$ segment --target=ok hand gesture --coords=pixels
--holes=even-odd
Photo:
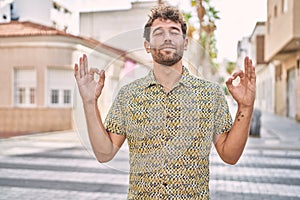
[[[256,86],[256,81],[255,68],[252,64],[252,60],[247,57],[244,60],[244,72],[240,70],[240,71],[234,73],[226,82],[227,87],[229,91],[233,97],[237,102],[239,106],[246,107],[253,107],[255,98]],[[240,83],[236,86],[232,85],[232,81],[236,79],[238,77],[240,77]]]
[[[101,93],[104,86],[105,74],[104,70],[99,71],[99,69],[95,68],[88,69],[88,62],[87,57],[84,53],[83,57],[80,57],[79,62],[79,67],[77,63],[76,62],[74,69],[74,74],[77,84],[83,103],[95,103],[99,97]],[[95,73],[99,75],[100,76],[98,81],[97,82],[94,78]]]

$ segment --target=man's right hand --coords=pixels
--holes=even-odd
[[[104,70],[99,71],[99,69],[95,68],[88,69],[88,65],[87,56],[84,54],[79,60],[79,67],[77,63],[76,62],[74,69],[74,74],[81,97],[84,104],[89,103],[96,103],[101,93],[104,86],[105,77],[105,73]],[[95,73],[99,75],[99,79],[97,82],[94,78]]]

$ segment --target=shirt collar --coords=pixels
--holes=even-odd
[[[179,84],[186,85],[184,86],[190,87],[192,86],[191,79],[192,81],[192,77],[189,72],[187,68],[183,66],[183,72],[181,77],[178,83]],[[158,85],[159,84],[157,80],[155,79],[153,70],[151,70],[145,78],[144,84],[146,89],[147,88],[150,87],[154,85]]]

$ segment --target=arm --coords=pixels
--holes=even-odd
[[[78,87],[83,103],[86,120],[88,131],[89,138],[92,146],[93,151],[96,157],[99,162],[106,162],[112,159],[119,149],[125,140],[125,136],[107,132],[102,122],[101,116],[97,105],[97,101],[101,93],[104,86],[105,75],[104,71],[99,72],[99,70],[94,68],[88,69],[87,57],[84,54],[79,61],[79,68],[77,63],[74,68],[74,74]],[[94,79],[94,75],[96,72],[100,77],[98,83]]]
[[[251,119],[254,105],[255,95],[255,81],[256,83],[255,69],[250,59],[247,56],[244,61],[245,68],[245,72],[241,71],[235,73],[225,82],[228,88],[233,97],[238,103],[238,107],[236,116],[235,120],[231,129],[228,133],[224,133],[217,136],[215,140],[215,146],[219,155],[223,161],[229,164],[236,164],[242,154],[243,151],[246,144],[249,133]],[[238,77],[240,77],[240,83],[236,86],[232,85],[232,81]]]

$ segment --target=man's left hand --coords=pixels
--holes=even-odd
[[[234,73],[232,75],[226,82],[227,87],[229,91],[233,97],[237,102],[239,106],[244,107],[248,107],[253,108],[255,98],[256,88],[256,79],[255,68],[252,64],[252,60],[247,57],[244,60],[244,71],[241,70]],[[239,76],[240,80],[240,81],[238,85],[233,85],[233,81]]]

